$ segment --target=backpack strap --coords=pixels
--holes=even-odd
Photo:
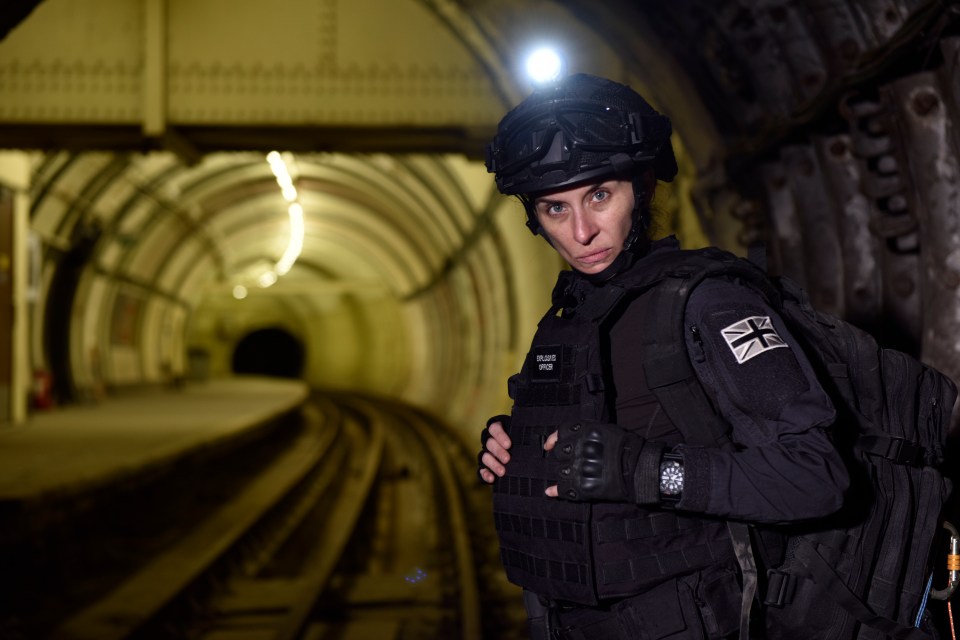
[[[884,634],[885,636],[899,640],[930,640],[931,636],[918,628],[906,626],[892,619],[876,614],[856,595],[842,581],[831,564],[821,556],[810,542],[800,537],[794,551],[795,557],[801,564],[806,573],[805,577],[813,581],[833,597],[839,605],[863,624]]]
[[[685,442],[693,445],[731,448],[729,425],[716,413],[692,367],[686,346],[684,321],[686,306],[693,288],[709,275],[723,271],[696,261],[691,266],[697,270],[667,278],[649,293],[641,306],[643,358],[643,366],[648,385],[673,423],[683,434]],[[741,605],[740,638],[748,638],[751,608],[758,586],[758,574],[748,524],[728,520],[727,526],[740,568],[743,588]]]
[[[703,274],[697,276],[668,278],[649,292],[641,306],[643,367],[647,382],[670,419],[681,432],[687,443],[699,446],[729,447],[729,425],[716,413],[691,365],[685,342],[684,316],[687,302],[693,287],[703,279]]]

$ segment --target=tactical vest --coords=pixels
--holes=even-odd
[[[601,600],[638,594],[663,581],[712,565],[736,561],[724,522],[660,509],[644,509],[628,503],[575,503],[545,496],[544,490],[557,482],[559,464],[542,449],[544,441],[561,423],[577,419],[609,421],[611,400],[600,351],[601,332],[609,330],[604,321],[615,308],[632,300],[643,305],[643,291],[656,283],[642,281],[645,258],[631,269],[627,281],[617,286],[590,287],[587,297],[561,314],[557,302],[540,322],[521,372],[511,377],[508,388],[513,404],[509,434],[513,443],[507,474],[494,482],[494,517],[501,544],[501,560],[510,581],[534,592],[562,602],[596,605]],[[650,412],[657,410],[651,390]]]

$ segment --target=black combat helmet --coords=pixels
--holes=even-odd
[[[671,128],[670,120],[656,111],[636,92],[623,84],[587,74],[575,74],[536,90],[500,120],[497,134],[487,147],[486,164],[488,171],[494,173],[498,190],[505,195],[533,195],[611,175],[632,176],[638,164],[650,163],[657,180],[671,181],[678,170],[670,142]]]

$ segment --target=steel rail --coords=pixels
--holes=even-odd
[[[68,619],[55,630],[51,637],[79,640],[130,637],[159,617],[163,610],[195,584],[231,551],[236,550],[246,535],[263,522],[277,504],[297,488],[329,455],[339,429],[326,428],[319,416],[306,420],[305,428],[294,444],[264,472],[176,544],[153,559],[108,594]]]
[[[295,597],[273,636],[274,640],[293,640],[300,637],[309,624],[311,614],[328,583],[339,559],[348,543],[374,485],[383,455],[385,437],[382,417],[375,412],[368,412],[369,428],[366,442],[361,442],[358,432],[348,433],[354,441],[352,449],[355,453],[346,478],[351,481],[342,483],[343,488],[329,517],[329,522],[336,523],[327,539],[322,553],[304,565],[302,577],[295,589]]]
[[[470,530],[465,516],[464,499],[461,485],[451,466],[449,448],[438,437],[442,432],[430,423],[420,414],[408,408],[393,404],[394,411],[402,416],[405,422],[411,426],[428,448],[434,465],[441,479],[442,492],[446,493],[444,503],[453,535],[453,543],[457,573],[459,581],[460,640],[481,640],[480,599],[476,569],[470,541]]]

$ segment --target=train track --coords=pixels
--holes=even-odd
[[[402,404],[350,395],[316,396],[304,410],[304,423],[296,439],[253,480],[101,598],[64,620],[51,636],[70,640],[117,638],[187,638],[201,640],[309,639],[314,640],[411,640],[442,638],[470,639],[522,637],[506,627],[522,628],[522,619],[504,589],[489,531],[489,513],[473,478],[473,457],[440,422]]]

